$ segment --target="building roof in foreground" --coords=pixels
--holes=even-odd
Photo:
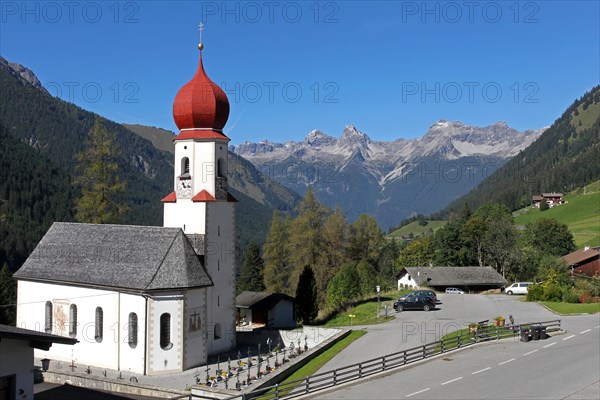
[[[289,300],[293,302],[294,298],[290,296],[280,293],[255,292],[251,291],[245,291],[236,297],[236,308],[266,308],[268,309],[272,307],[281,300],[285,299]]]
[[[185,234],[178,228],[118,225],[86,224],[55,222],[24,264],[13,276],[18,279],[46,281],[138,290],[142,291],[212,286],[212,281],[204,267],[202,258],[197,255]]]
[[[78,342],[76,339],[30,330],[12,326],[0,324],[0,339],[12,339],[25,341],[29,341],[31,346],[32,347],[44,350],[49,350],[49,349],[53,343],[74,345]]]
[[[419,286],[464,286],[487,285],[504,285],[508,282],[490,266],[478,267],[480,266],[452,267],[438,266],[440,267],[406,267],[399,274],[404,276],[405,270]]]

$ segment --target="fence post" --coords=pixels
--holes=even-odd
[[[496,326],[496,339],[499,340],[499,328],[500,327]]]
[[[444,351],[444,340],[442,337],[441,342],[441,353],[445,352]]]
[[[457,347],[460,348],[461,346],[461,336],[460,334],[456,337],[458,338]]]
[[[426,347],[424,344],[422,347],[422,355],[423,359],[426,358]]]
[[[337,383],[337,370],[334,369],[333,372],[333,385],[334,387]]]
[[[279,397],[279,384],[278,382],[275,386],[275,399],[278,399]]]
[[[359,363],[358,368],[359,366],[359,378],[363,377],[362,376],[362,363]]]
[[[407,361],[407,354],[405,349],[403,357],[403,364],[406,365]]]
[[[382,371],[385,371],[386,367],[386,358],[384,355],[382,358]]]
[[[309,393],[309,378],[308,375],[305,379],[305,393]]]

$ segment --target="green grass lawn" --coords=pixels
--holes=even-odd
[[[552,218],[567,225],[574,237],[575,243],[578,248],[586,246],[600,246],[600,182],[596,182],[584,188],[581,194],[567,194],[564,199],[567,203],[542,212],[538,209],[529,207],[515,212],[515,220],[516,224],[523,225],[534,222],[542,218]]]
[[[351,331],[349,335],[335,343],[331,347],[312,359],[306,364],[280,383],[281,385],[310,376],[314,374],[336,355],[343,350],[353,342],[367,333],[366,331]],[[279,391],[280,397],[294,389],[293,386]],[[274,390],[270,390],[264,398],[271,398],[273,397],[268,395],[274,393]]]
[[[589,303],[585,304],[577,303],[552,302],[546,301],[542,301],[541,304],[542,304],[554,312],[561,314],[580,314],[584,313],[588,314],[592,314],[600,312],[600,303]]]
[[[424,234],[425,236],[429,235],[430,229],[434,232],[443,226],[448,222],[446,221],[440,221],[436,220],[434,221],[426,221],[428,222],[426,226],[419,226],[418,221],[414,221],[396,230],[388,235],[388,237],[396,238],[397,237],[399,238],[412,232],[415,238],[419,237]]]
[[[383,323],[393,319],[395,312],[392,307],[394,302],[402,295],[410,292],[413,290],[404,290],[385,293],[380,296],[379,315],[377,319],[377,298],[370,299],[346,310],[337,312],[326,321],[324,327],[333,327],[357,325],[366,325]],[[384,317],[384,305],[387,305],[388,317]],[[349,315],[355,315],[351,322]]]

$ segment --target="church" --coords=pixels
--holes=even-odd
[[[226,93],[206,75],[202,60],[203,45],[199,44],[200,58],[196,75],[178,91],[173,104],[173,117],[180,132],[174,139],[175,152],[173,192],[164,197],[164,227],[63,223],[55,222],[15,276],[18,282],[17,326],[77,339],[76,345],[55,344],[49,351],[37,352],[35,356],[72,363],[83,368],[90,366],[150,375],[180,371],[206,364],[208,356],[231,350],[236,345],[235,326],[235,198],[228,193],[228,137],[222,132],[229,115],[229,104]]]

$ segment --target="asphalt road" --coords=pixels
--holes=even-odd
[[[437,296],[442,303],[435,312],[409,311],[396,314],[396,319],[385,324],[361,327],[370,333],[356,341],[322,368],[321,372],[437,340],[448,332],[465,327],[469,323],[501,316],[513,315],[516,324],[560,319],[565,333],[542,341],[525,343],[514,340],[486,343],[431,359],[366,382],[357,382],[315,398],[322,399],[556,399],[600,399],[600,315],[559,316],[535,303],[524,302],[522,296],[493,295],[442,295]]]
[[[469,323],[485,320],[492,320],[497,316],[503,316],[508,320],[508,315],[513,315],[516,324],[520,323],[564,319],[549,311],[536,303],[525,302],[522,296],[494,295],[474,295],[440,294],[437,299],[442,302],[436,309],[428,312],[420,311],[406,311],[399,313],[392,311],[396,319],[383,324],[355,327],[355,329],[364,329],[369,333],[354,342],[322,367],[319,372],[327,371],[387,354],[407,349],[438,340],[449,332],[467,327]]]
[[[599,315],[591,316],[580,316],[578,320],[570,324],[575,330],[540,341],[524,343],[510,340],[496,343],[487,343],[456,352],[401,370],[397,373],[317,397],[321,399],[593,399],[600,399],[600,332]]]

